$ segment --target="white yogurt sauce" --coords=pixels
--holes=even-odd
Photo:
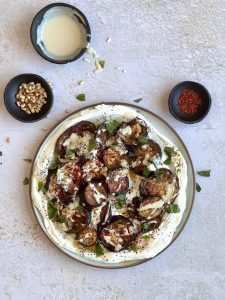
[[[79,255],[91,260],[100,261],[108,263],[113,263],[150,258],[155,256],[169,245],[177,228],[181,221],[183,213],[186,207],[187,166],[184,158],[179,150],[167,137],[162,134],[141,114],[136,111],[132,108],[123,107],[123,106],[114,107],[110,110],[111,107],[103,104],[80,112],[68,118],[60,127],[55,129],[50,135],[47,142],[41,147],[39,156],[34,165],[34,169],[32,181],[32,197],[34,204],[39,210],[43,216],[46,229],[55,243],[74,253],[74,255]],[[149,137],[158,143],[162,150],[167,146],[174,147],[177,153],[176,160],[173,157],[170,169],[177,174],[179,181],[179,193],[175,202],[179,205],[180,213],[167,215],[164,219],[157,231],[150,232],[148,241],[140,241],[146,246],[137,252],[125,250],[116,253],[105,250],[105,254],[99,258],[92,251],[84,251],[78,248],[74,243],[74,237],[65,233],[54,223],[46,217],[47,198],[37,190],[37,184],[40,179],[44,180],[46,176],[46,163],[47,159],[51,158],[54,151],[55,143],[57,139],[65,130],[81,120],[87,120],[94,121],[100,118],[103,122],[105,119],[104,111],[106,111],[112,119],[116,119],[120,122],[129,117],[130,120],[136,117],[142,118],[150,129]],[[130,192],[127,196],[128,201],[135,196],[139,196],[139,191],[138,187],[142,177],[136,175],[135,178],[128,178],[132,185]],[[112,206],[112,214],[119,214]],[[167,158],[163,153],[162,162]],[[168,166],[161,164],[160,167],[168,168]],[[177,162],[179,165],[179,172],[176,168]],[[94,223],[99,222],[96,219]],[[166,202],[167,199],[162,199]]]
[[[86,47],[87,43],[87,34],[84,25],[80,23],[75,11],[68,7],[63,7],[59,6],[49,9],[45,14],[43,20],[39,26],[37,30],[37,43],[44,53],[49,57],[53,59],[61,60],[68,59],[75,57],[82,49]]]

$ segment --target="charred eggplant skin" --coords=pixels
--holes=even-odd
[[[138,197],[134,197],[130,203],[129,203],[127,207],[127,211],[129,218],[133,219],[138,218],[138,214],[137,210],[140,205],[140,203],[141,199]]]
[[[106,147],[106,142],[110,139],[110,135],[108,131],[106,129],[106,122],[102,122],[98,127],[96,133],[95,138],[98,144],[100,144],[101,147],[104,148]]]
[[[79,243],[85,247],[90,247],[95,245],[97,241],[98,237],[98,234],[96,230],[90,227],[87,227],[85,228],[77,234],[77,238],[76,239]]]
[[[109,171],[108,173],[107,182],[110,194],[119,195],[117,194],[125,193],[128,191],[129,187],[129,180],[128,176],[122,176],[118,178],[115,177],[119,176],[118,174],[119,170],[114,170],[116,171]]]
[[[75,133],[81,136],[83,136],[84,132],[89,132],[93,134],[95,134],[96,130],[96,128],[94,124],[88,121],[81,121],[66,130],[57,140],[55,150],[59,157],[59,158],[63,159],[65,158],[65,154],[66,152],[63,145],[66,140],[73,134],[71,133]]]
[[[101,206],[93,208],[91,211],[91,221],[92,227],[93,227],[98,230],[99,233],[103,228],[105,226],[111,222],[112,212],[111,206],[109,202],[106,202],[101,205]],[[96,224],[94,220],[95,217],[99,222]],[[98,214],[97,216],[95,215]],[[99,211],[100,209],[100,213]]]
[[[101,182],[91,182],[85,187],[82,199],[88,207],[96,207],[102,204],[108,197],[109,193],[108,194],[108,189],[106,184]],[[99,200],[97,202],[96,197],[97,193],[99,193],[98,198],[99,196]],[[102,196],[102,197],[100,196],[101,194]]]
[[[71,228],[66,232],[69,233],[78,233],[87,227],[90,221],[90,214],[87,209],[81,206],[80,205],[80,210],[75,210],[74,214],[72,218],[73,218],[73,222]]]
[[[107,169],[104,165],[99,159],[95,158],[96,159],[89,160],[85,162],[82,166],[83,178],[84,182],[89,183],[87,182],[96,181],[104,181],[106,177]]]
[[[146,197],[148,198],[142,199],[139,203],[139,205],[137,209],[138,215],[139,218],[145,220],[150,220],[157,217],[162,214],[163,210],[164,212],[164,207],[156,208],[158,209],[151,208],[144,210],[141,211],[140,208],[143,207],[144,207],[150,204],[153,204],[161,200],[161,198],[159,197]]]
[[[114,216],[116,217],[112,217],[110,224],[106,225],[102,230],[100,233],[100,239],[104,246],[111,251],[115,252],[119,252],[120,251],[128,248],[135,239],[136,236],[134,232],[134,226],[132,222],[127,218],[122,216]]]
[[[161,215],[149,221],[142,222],[141,231],[142,233],[146,233],[150,231],[158,229],[162,221],[163,213]]]

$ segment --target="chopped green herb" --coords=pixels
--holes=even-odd
[[[67,220],[65,216],[61,214],[59,216],[58,213],[55,219],[57,222],[66,224],[67,226],[68,224]]]
[[[95,246],[95,252],[98,257],[104,255],[104,250],[98,242]]]
[[[82,206],[79,206],[74,209],[79,212],[81,214],[82,214],[83,210]]]
[[[171,159],[174,152],[174,148],[170,147],[166,147],[165,146],[164,151],[168,157],[167,158],[164,162],[164,164],[169,165],[171,164]]]
[[[143,99],[144,98],[140,98],[133,100],[135,103],[140,103]]]
[[[144,177],[148,177],[149,173],[150,175],[150,170],[145,166],[144,166],[142,174]]]
[[[47,207],[47,212],[49,219],[54,219],[57,215],[58,211],[56,207],[50,202],[48,202]]]
[[[212,170],[205,170],[203,171],[198,171],[197,174],[204,177],[210,177],[211,173],[210,175],[211,171]]]
[[[76,99],[80,101],[85,101],[86,99],[85,94],[80,94],[76,96]]]
[[[199,192],[201,191],[201,187],[200,186],[197,182],[196,185],[196,191]]]
[[[123,207],[125,205],[126,201],[126,194],[120,194],[117,196],[117,200],[120,207]]]
[[[68,158],[74,156],[76,154],[75,150],[69,149],[67,150],[66,151],[65,157]]]
[[[99,63],[102,68],[106,67],[105,66],[105,61],[104,60],[100,60]]]
[[[167,211],[165,212],[170,213],[179,213],[180,212],[180,208],[179,208],[178,204],[173,204],[165,210]]]
[[[91,152],[96,146],[96,140],[94,139],[90,139],[88,148],[88,152]]]
[[[147,223],[142,223],[141,226],[142,231],[143,230],[147,230],[149,226]]]
[[[119,123],[115,120],[112,121],[108,123],[106,123],[106,129],[110,135],[111,136],[113,136],[117,129],[119,125]]]
[[[29,185],[29,178],[25,177],[25,179],[23,181],[23,185]]]
[[[150,239],[150,237],[146,235],[142,236],[142,237],[145,241],[146,239],[146,241]]]
[[[132,251],[137,252],[138,251],[137,246],[136,244],[132,244],[131,246],[131,250],[134,250]]]
[[[59,160],[58,155],[55,154],[53,160],[52,160],[48,169],[50,170],[54,170],[60,165],[60,161]]]
[[[159,169],[158,168],[155,172],[156,179],[159,180],[160,180],[160,179],[163,174],[161,170]]]
[[[23,159],[23,161],[30,163],[32,162],[32,159]]]
[[[2,156],[3,155],[1,150],[0,152],[0,156]]]
[[[148,138],[145,136],[140,136],[139,135],[138,140],[141,144],[146,144],[148,142]]]
[[[41,181],[39,181],[38,184],[38,192],[42,191],[45,195],[46,192],[45,185],[46,184]]]

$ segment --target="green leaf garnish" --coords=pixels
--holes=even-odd
[[[165,146],[164,151],[168,157],[167,158],[164,162],[164,164],[169,165],[171,164],[171,159],[174,152],[174,148],[172,147],[166,147]]]
[[[149,173],[150,175],[150,170],[145,166],[144,166],[142,174],[144,177],[148,177]]]
[[[112,121],[108,123],[106,123],[106,129],[110,135],[111,136],[113,136],[117,129],[119,125],[119,123],[115,120]]]
[[[57,215],[58,211],[56,207],[50,202],[48,202],[47,207],[47,212],[49,219],[54,219]]]
[[[41,181],[39,181],[38,184],[38,192],[42,191],[45,195],[46,192],[45,185],[46,184]]]
[[[86,98],[85,94],[80,94],[76,96],[76,99],[80,101],[85,101],[86,99]]]
[[[204,177],[210,177],[211,173],[210,175],[211,171],[212,170],[205,170],[203,171],[198,171],[197,174]]]
[[[138,103],[142,101],[143,99],[144,98],[139,98],[132,101],[136,102],[134,103]]]
[[[104,250],[98,242],[95,246],[95,252],[98,257],[104,255]]]
[[[76,154],[75,150],[69,149],[67,150],[66,151],[65,157],[68,158],[74,156]]]
[[[0,152],[0,156],[2,156],[3,155],[1,150]]]
[[[138,140],[141,144],[146,144],[148,142],[148,138],[145,136],[140,136],[139,135]]]
[[[79,206],[74,209],[79,212],[81,214],[82,214],[83,210],[82,206]]]
[[[54,170],[60,165],[60,161],[59,160],[58,155],[55,154],[53,160],[52,160],[48,169],[50,170]]]
[[[180,212],[180,208],[179,208],[178,204],[173,204],[165,210],[167,211],[165,212],[170,213],[179,213]]]
[[[158,168],[155,172],[156,179],[159,180],[160,180],[160,179],[163,174],[161,170],[159,169]]]
[[[149,226],[147,223],[142,223],[141,226],[142,231],[143,230],[147,230]]]
[[[57,216],[56,215],[55,220],[59,223],[63,223],[67,225],[68,225],[68,224],[67,220],[65,216],[61,214],[59,215],[58,213]]]
[[[126,201],[126,194],[119,194],[116,198],[120,207],[123,207],[125,205]]]
[[[145,241],[146,239],[146,241],[150,239],[150,237],[146,235],[142,236],[142,237]]]
[[[199,192],[201,191],[201,187],[200,186],[197,182],[196,185],[196,191]]]
[[[105,66],[105,61],[103,60],[102,60],[98,61],[98,62],[103,69]]]
[[[23,161],[30,163],[32,162],[32,159],[23,159]]]
[[[88,147],[88,152],[91,152],[96,146],[96,140],[94,139],[90,139]]]
[[[137,245],[136,244],[132,244],[131,246],[131,250],[134,250],[132,251],[137,252],[138,248],[137,250]]]
[[[23,181],[23,185],[29,185],[29,178],[25,177],[25,179]]]

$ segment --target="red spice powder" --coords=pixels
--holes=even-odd
[[[197,111],[199,107],[201,104],[201,99],[198,93],[195,92],[191,89],[184,89],[180,95],[178,101],[178,106],[181,112],[182,112],[188,115],[194,115]]]

